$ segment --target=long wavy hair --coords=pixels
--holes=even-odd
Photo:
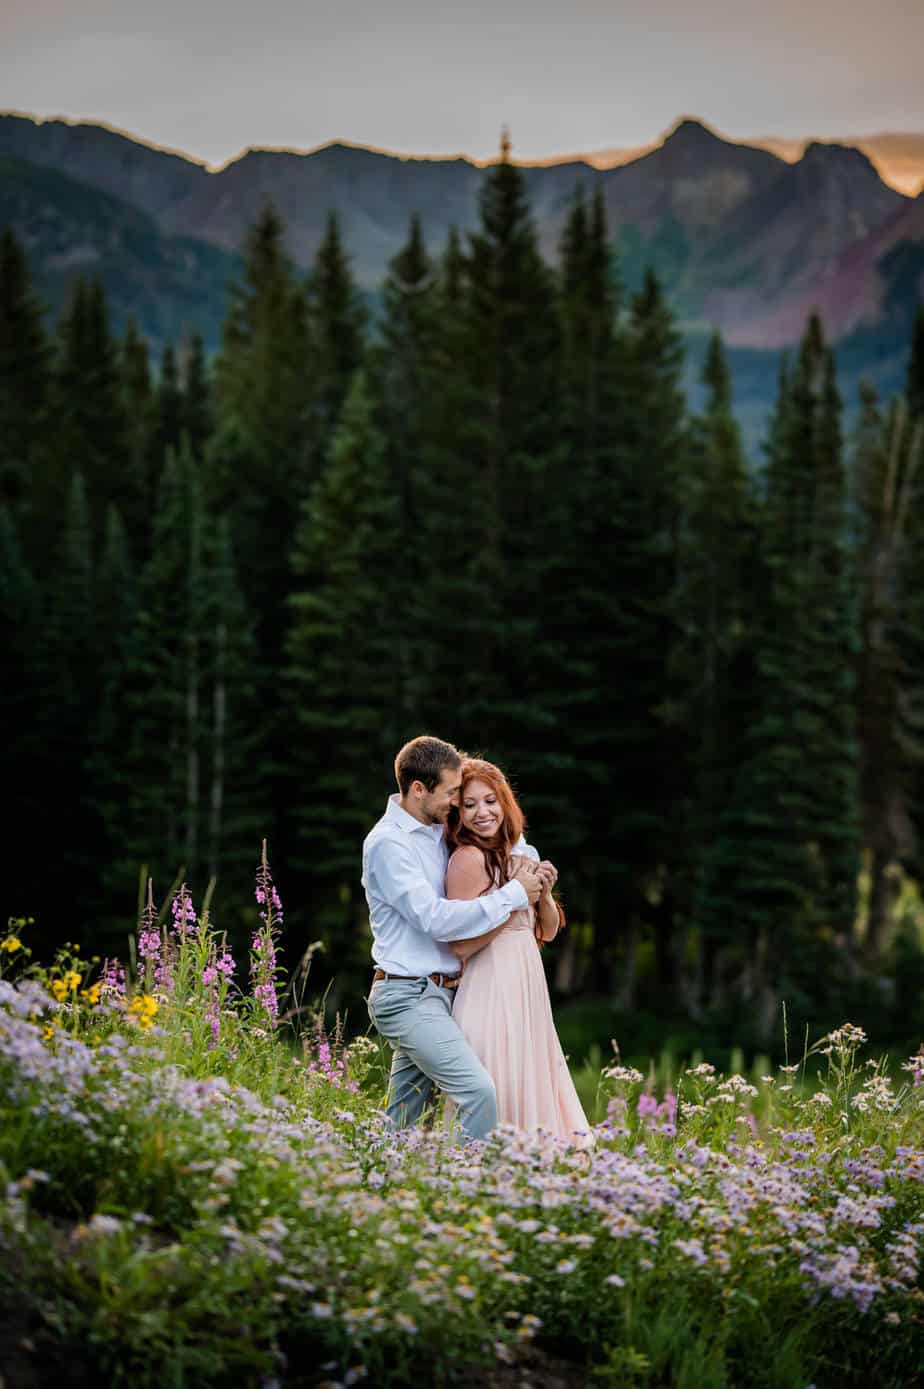
[[[488,892],[510,880],[510,855],[525,828],[525,819],[509,781],[496,765],[483,759],[464,758],[461,770],[460,804],[464,798],[468,784],[477,779],[490,786],[496,795],[503,814],[503,819],[497,832],[490,841],[483,840],[470,829],[463,825],[459,808],[455,806],[451,808],[447,824],[447,837],[451,848],[472,844],[482,851],[489,880]]]

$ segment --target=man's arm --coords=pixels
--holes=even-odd
[[[367,874],[370,890],[383,899],[416,927],[435,940],[448,941],[477,937],[493,930],[507,920],[512,912],[527,905],[527,891],[520,881],[511,881],[500,888],[473,901],[451,901],[438,896],[428,881],[412,850],[395,840],[381,838],[367,850]]]

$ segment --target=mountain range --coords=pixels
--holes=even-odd
[[[847,389],[864,373],[888,391],[900,380],[915,304],[924,297],[924,191],[912,198],[884,181],[868,154],[853,146],[810,141],[797,159],[723,138],[696,119],[684,118],[653,149],[608,166],[579,159],[522,168],[544,254],[553,260],[576,188],[602,191],[624,281],[635,289],[648,264],[659,274],[694,349],[713,325],[724,333],[742,383],[763,381],[756,393],[766,399],[778,352],[797,341],[811,308],[818,308],[848,370]],[[487,170],[470,159],[413,158],[335,143],[309,153],[250,148],[216,172],[180,154],[163,151],[103,126],[6,114],[0,116],[0,225],[10,225],[28,250],[39,290],[54,312],[78,273],[101,275],[118,325],[132,313],[154,344],[196,328],[215,346],[224,309],[224,286],[239,273],[242,241],[267,201],[272,201],[286,222],[289,253],[301,268],[310,269],[330,208],[336,208],[359,286],[374,297],[390,260],[405,241],[411,213],[419,215],[430,251],[440,254],[452,225],[464,233],[478,225],[478,195]]]

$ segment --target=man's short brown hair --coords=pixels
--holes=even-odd
[[[457,769],[461,767],[462,757],[458,750],[451,744],[435,737],[423,735],[411,740],[402,747],[395,759],[395,773],[401,795],[406,795],[412,783],[419,780],[430,793],[437,787],[443,769]]]

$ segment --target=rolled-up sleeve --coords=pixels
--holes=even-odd
[[[410,847],[391,839],[383,838],[369,848],[365,875],[369,891],[399,912],[405,919],[434,940],[449,941],[477,938],[500,925],[516,910],[527,905],[528,899],[521,883],[512,882],[486,895],[473,900],[451,900],[438,896],[426,878]]]

